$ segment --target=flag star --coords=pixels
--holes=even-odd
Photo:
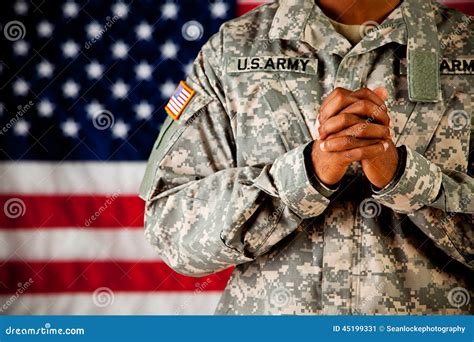
[[[162,98],[167,99],[171,97],[175,91],[176,89],[176,85],[173,81],[169,80],[168,80],[160,86],[160,90]]]
[[[80,88],[79,84],[72,80],[68,80],[67,82],[63,84],[63,90],[64,96],[70,98],[74,98],[78,95]]]
[[[164,58],[167,59],[173,59],[176,57],[178,50],[178,46],[174,43],[172,41],[168,41],[163,45],[161,47],[161,52]]]
[[[176,19],[177,17],[178,10],[178,6],[174,3],[168,2],[161,7],[162,15],[165,19]]]
[[[188,64],[184,65],[183,70],[186,75],[187,75],[191,74],[193,67],[193,61],[189,62]]]
[[[129,89],[129,86],[121,80],[118,80],[117,82],[113,84],[112,89],[113,96],[116,98],[118,98],[122,99],[126,97]]]
[[[103,72],[103,66],[99,63],[96,61],[92,61],[91,63],[86,66],[86,71],[88,75],[89,78],[94,79],[98,79],[102,76]]]
[[[138,38],[138,39],[147,40],[151,39],[153,31],[153,28],[149,24],[145,22],[141,22],[135,29],[136,34]]]
[[[114,15],[121,18],[125,18],[128,16],[129,8],[125,3],[121,2],[116,2],[112,7],[112,11]]]
[[[112,47],[112,52],[115,58],[120,59],[122,59],[126,57],[129,49],[128,45],[126,44],[122,41],[117,41]]]
[[[218,1],[211,4],[210,3],[210,7],[211,15],[215,18],[225,18],[226,15],[228,10],[228,5],[225,3],[221,1]]]
[[[112,135],[116,138],[124,139],[127,137],[129,129],[129,125],[128,125],[122,120],[117,120],[111,129],[112,129]]]
[[[76,17],[79,11],[79,6],[73,1],[67,1],[63,6],[63,13],[66,18],[72,18]]]
[[[86,27],[86,32],[89,38],[94,38],[99,36],[101,32],[102,28],[97,22],[90,22]]]
[[[141,62],[141,63],[136,66],[135,65],[135,69],[136,77],[141,80],[149,80],[151,77],[153,71],[151,65],[144,61]]]
[[[74,57],[78,54],[79,50],[79,45],[73,41],[72,40],[68,40],[67,42],[62,45],[62,50],[65,57],[69,57],[70,58]]]
[[[154,109],[154,107],[145,101],[143,101],[134,107],[134,111],[135,109],[137,119],[146,119],[150,118],[152,113]]]
[[[37,31],[39,36],[43,38],[45,38],[50,37],[53,31],[53,26],[50,22],[46,21],[41,21],[37,26]]]
[[[17,1],[14,6],[14,10],[16,14],[20,15],[24,15],[26,14],[28,10],[28,6],[26,2],[22,1]]]
[[[24,56],[28,53],[29,49],[29,45],[26,41],[22,40],[20,40],[13,43],[13,50],[15,54],[20,56]]]
[[[23,119],[19,119],[15,124],[13,128],[15,135],[21,136],[25,136],[28,134],[31,127],[31,126],[32,125]]]
[[[17,95],[21,96],[25,96],[27,95],[30,88],[30,85],[25,80],[21,79],[17,79],[13,84],[13,92]]]
[[[62,129],[64,135],[68,137],[76,138],[80,129],[80,125],[75,121],[73,119],[69,119],[67,120],[61,124],[61,131]]]
[[[100,103],[95,100],[94,100],[86,106],[86,110],[89,117],[93,119],[94,118],[105,110],[105,109]]]
[[[45,60],[43,60],[43,61],[39,63],[37,67],[37,71],[40,77],[49,78],[52,76],[54,70],[54,66],[49,62]]]
[[[38,112],[41,117],[51,117],[55,107],[54,106],[48,99],[42,99],[38,105]]]

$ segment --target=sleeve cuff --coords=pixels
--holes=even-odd
[[[434,202],[440,190],[442,181],[442,171],[437,165],[429,161],[425,157],[405,146],[403,147],[406,152],[406,161],[402,167],[399,175],[395,177],[394,182],[389,183],[386,187],[379,191],[373,190],[373,198],[381,204],[386,206],[400,213],[410,213]]]
[[[322,194],[313,184],[312,175],[313,173],[312,168],[308,169],[308,164],[305,157],[305,150],[311,142],[286,153],[282,156],[275,160],[270,172],[281,199],[289,208],[302,218],[308,218],[320,215],[330,203],[329,199]]]

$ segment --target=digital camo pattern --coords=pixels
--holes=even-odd
[[[467,66],[464,73],[441,73],[437,79],[438,98],[436,102],[410,101],[410,72],[402,72],[401,64],[407,59],[407,42],[415,50],[429,51],[447,60],[466,60],[474,55],[474,19],[434,3],[426,11],[414,0],[407,0],[355,47],[337,33],[312,0],[271,3],[226,24],[202,49],[187,82],[197,93],[177,123],[169,121],[170,128],[152,154],[141,194],[146,201],[146,236],[168,264],[182,274],[199,276],[236,266],[217,310],[217,314],[473,314],[474,256],[473,217],[474,213],[473,146],[473,99],[474,71]],[[313,140],[316,115],[324,98],[337,86],[352,88],[385,86],[389,93],[388,105],[393,123],[394,141],[407,150],[406,166],[398,182],[375,194],[358,164],[352,165],[337,191],[328,198],[320,193],[312,172],[306,167],[304,149]],[[408,35],[404,20],[426,16],[433,20],[417,19],[418,30]],[[305,59],[313,67],[306,72],[294,63]],[[439,43],[427,41],[427,37],[438,37]],[[427,46],[436,46],[437,51],[427,50]]]

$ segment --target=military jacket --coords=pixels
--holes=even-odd
[[[239,18],[227,22],[203,47],[186,82],[196,93],[177,120],[167,119],[152,153],[140,194],[146,200],[145,235],[167,264],[180,273],[192,276],[203,276],[234,266],[234,270],[217,309],[217,314],[296,314],[300,315],[375,314],[473,314],[474,254],[473,104],[474,96],[474,18],[430,1],[406,0],[379,25],[366,31],[361,42],[354,46],[334,30],[329,20],[312,0],[287,0],[264,5]],[[394,142],[406,152],[405,163],[399,177],[387,187],[376,191],[364,176],[359,163],[353,163],[337,189],[326,188],[316,180],[305,151],[315,138],[315,122],[323,99],[337,87],[354,90],[364,87],[372,89],[382,86],[388,90],[387,106],[391,117]]]

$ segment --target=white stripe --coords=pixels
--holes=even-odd
[[[25,260],[33,261],[56,260],[73,261],[88,260],[105,261],[109,260],[134,261],[159,261],[160,259],[154,248],[149,244],[144,235],[142,229],[117,229],[65,228],[56,228],[52,229],[24,229],[0,230],[0,260],[6,261]]]
[[[185,96],[184,94],[181,94],[180,93],[179,98],[185,102],[189,99],[189,96]]]
[[[190,94],[187,90],[183,88],[181,92],[184,93],[188,98],[190,95]]]
[[[185,99],[184,101],[181,95],[177,97],[176,96],[176,101],[182,105],[183,105],[187,102],[186,101]]]
[[[180,109],[179,107],[174,104],[173,99],[170,99],[170,103],[169,101],[168,106],[172,108],[176,113],[174,114],[179,113]]]
[[[29,294],[26,288],[25,293],[12,299],[8,296],[0,296],[0,310],[4,309],[0,314],[17,315],[212,315],[221,295],[219,292],[202,292],[198,294],[191,292],[186,293],[176,292],[157,293],[139,292],[128,293],[124,292],[119,292],[109,295],[105,291],[100,298],[105,299],[98,304],[110,303],[110,305],[102,307],[95,304],[93,293],[73,294],[63,294],[45,295]],[[1,308],[5,305],[6,309]]]
[[[39,161],[27,162],[20,162],[0,162],[0,193],[51,194],[131,194],[138,193],[139,186],[144,174],[146,162],[43,162]]]
[[[172,104],[181,110],[183,107],[180,103],[173,98],[170,100],[172,103]]]
[[[171,107],[170,103],[171,105],[170,101],[167,105],[168,109],[175,115],[176,115],[180,112],[178,111],[172,107]]]

